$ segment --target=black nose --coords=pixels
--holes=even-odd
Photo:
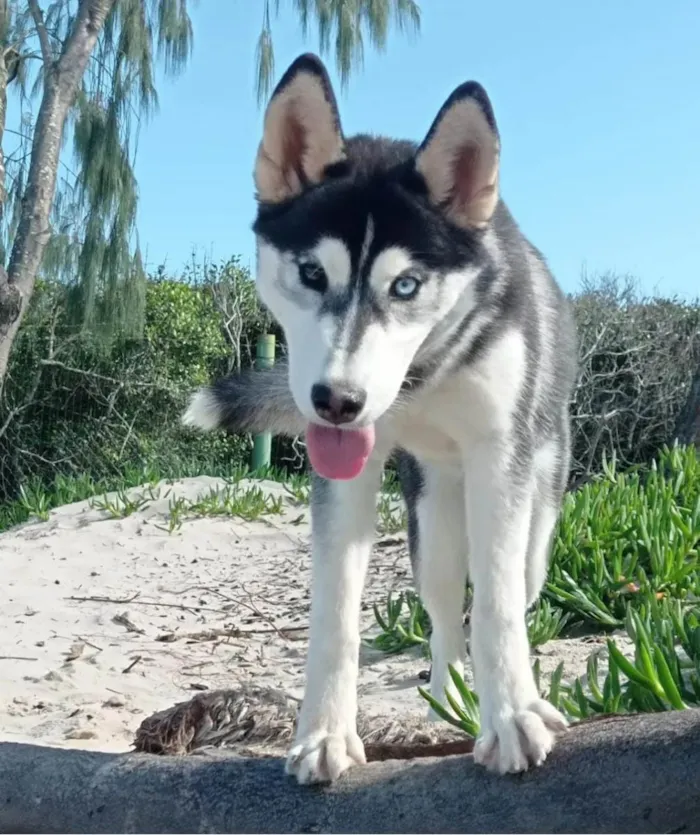
[[[337,425],[353,421],[361,413],[366,401],[366,392],[343,383],[339,383],[332,386],[317,383],[313,385],[311,392],[311,399],[315,410],[324,420]]]

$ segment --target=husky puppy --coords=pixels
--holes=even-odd
[[[303,54],[288,68],[269,101],[254,171],[258,209],[253,228],[258,242],[258,294],[284,330],[289,362],[219,380],[196,393],[183,421],[206,430],[304,435],[313,472],[312,519],[313,585],[305,696],[286,769],[302,783],[334,780],[352,764],[364,762],[363,746],[356,731],[360,601],[375,528],[377,495],[384,461],[394,453],[408,510],[410,550],[417,586],[432,621],[432,694],[444,703],[453,686],[448,664],[463,672],[465,656],[462,610],[468,572],[473,586],[470,650],[482,715],[474,761],[500,773],[523,771],[544,761],[566,721],[537,691],[530,665],[525,611],[540,594],[569,467],[569,403],[575,376],[576,342],[569,306],[537,249],[523,236],[499,195],[499,136],[490,100],[478,82],[463,83],[448,97],[420,144],[365,135],[345,137],[328,74],[318,57]]]

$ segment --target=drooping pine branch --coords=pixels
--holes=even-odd
[[[111,0],[101,3],[78,0],[79,14],[86,13],[87,26],[94,26],[97,38],[74,88],[59,155],[57,185],[42,243],[41,271],[49,278],[72,284],[72,311],[76,319],[88,326],[106,325],[108,330],[128,328],[140,330],[143,292],[136,287],[144,277],[135,229],[138,196],[134,168],[138,133],[144,121],[156,110],[158,101],[155,84],[156,62],[160,62],[168,74],[180,73],[192,50],[192,28],[185,0]],[[15,89],[22,111],[22,123],[11,161],[9,213],[2,226],[3,240],[17,243],[29,173],[28,158],[39,122],[35,119],[33,102],[50,94],[52,88],[46,60],[51,49],[52,74],[64,76],[75,63],[72,56],[80,41],[74,40],[76,0],[54,0],[42,10],[39,0],[15,0],[14,37],[23,47],[23,80]],[[31,71],[41,65],[43,72]]]
[[[364,35],[368,35],[373,48],[382,52],[386,47],[388,36],[392,23],[401,32],[409,31],[416,32],[420,27],[420,9],[416,0],[294,0],[293,4],[303,36],[307,37],[311,21],[315,20],[320,55],[325,56],[332,52],[342,86],[346,86],[353,71],[362,66],[364,55]],[[280,0],[265,0],[263,8],[263,23],[256,50],[256,90],[259,102],[264,101],[270,92],[274,81],[274,53],[271,15],[280,13]]]
[[[144,278],[140,255],[135,243],[135,226],[138,197],[134,168],[136,142],[141,125],[157,108],[157,94],[155,86],[155,60],[158,55],[167,73],[179,73],[191,53],[192,31],[185,0],[118,0],[105,26],[105,30],[77,102],[73,149],[80,171],[74,190],[72,208],[84,219],[80,226],[83,232],[75,265],[78,276],[75,311],[89,326],[106,325],[108,329],[139,331],[142,322],[143,294],[137,288]]]
[[[8,167],[5,173],[0,166],[4,215],[0,216],[1,241],[10,255],[7,270],[0,273],[0,382],[4,375],[10,349],[40,272],[72,284],[73,309],[87,325],[105,321],[121,329],[127,322],[137,329],[143,305],[143,267],[135,232],[137,189],[133,168],[139,126],[156,108],[155,70],[158,59],[170,74],[182,69],[191,51],[192,31],[185,0],[54,0],[45,4],[38,0],[8,0],[0,0],[6,12],[0,34],[4,60],[0,74],[0,93],[4,93],[8,79],[17,79],[13,89],[20,111],[19,124],[11,130],[15,145],[3,161]]]
[[[61,54],[52,71],[44,74],[44,89],[35,127],[26,184],[20,203],[19,219],[7,271],[0,279],[5,286],[0,291],[2,329],[0,329],[0,381],[4,378],[11,345],[33,292],[35,281],[50,234],[49,220],[54,198],[58,165],[65,122],[103,23],[115,0],[82,0]]]

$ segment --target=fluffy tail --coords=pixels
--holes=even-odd
[[[182,417],[183,424],[207,431],[223,429],[233,433],[253,433],[270,432],[277,435],[297,436],[305,431],[307,422],[297,408],[289,388],[286,364],[280,363],[268,370],[260,371],[249,370],[223,378],[201,389],[194,394],[186,411]]]

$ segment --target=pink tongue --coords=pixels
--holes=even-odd
[[[361,473],[373,449],[375,441],[374,426],[353,430],[343,430],[332,427],[322,426],[311,423],[307,428],[306,437],[307,449],[310,461],[315,471],[324,478],[336,480],[351,480]]]

